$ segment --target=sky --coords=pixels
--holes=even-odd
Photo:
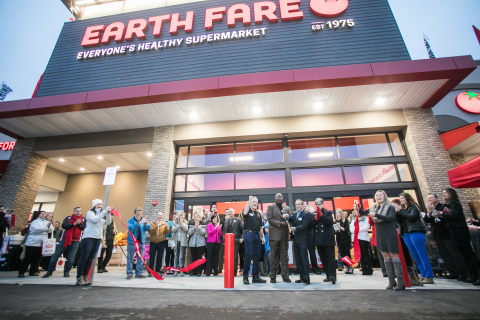
[[[0,30],[2,30],[2,46],[0,52],[0,83],[5,82],[14,90],[9,93],[5,101],[31,98],[39,78],[46,68],[51,54],[64,23],[69,23],[70,13],[65,7],[60,0],[0,0]],[[475,36],[472,25],[476,25],[480,30],[480,0],[388,0],[411,57],[415,60],[428,58],[423,41],[423,32],[430,38],[429,42],[436,57],[444,57],[470,55],[475,59],[480,59],[480,45]],[[22,40],[28,35],[28,41]]]

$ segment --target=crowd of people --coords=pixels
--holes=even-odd
[[[227,209],[222,220],[215,210],[195,209],[192,220],[187,220],[184,212],[171,213],[166,222],[162,212],[158,213],[154,221],[148,222],[139,206],[134,211],[134,215],[128,222],[127,260],[126,271],[128,280],[135,278],[146,278],[153,275],[149,272],[144,276],[142,260],[137,257],[132,234],[138,241],[140,252],[144,256],[148,232],[149,236],[148,268],[158,273],[163,269],[173,276],[186,276],[181,269],[190,263],[205,257],[207,262],[189,271],[189,276],[217,276],[223,271],[225,234],[234,234],[234,275],[242,274],[244,284],[257,283],[266,283],[261,275],[270,277],[270,283],[276,283],[278,274],[287,283],[291,283],[288,259],[289,242],[293,237],[293,251],[299,278],[294,283],[310,284],[310,273],[321,274],[316,257],[317,252],[326,276],[323,282],[337,283],[337,269],[348,274],[354,274],[353,264],[357,262],[363,275],[372,275],[374,258],[372,248],[376,248],[383,275],[389,279],[386,289],[405,290],[405,284],[400,251],[401,245],[408,266],[412,256],[423,284],[434,284],[434,274],[426,249],[426,233],[428,228],[448,272],[445,278],[480,285],[478,259],[472,249],[467,221],[455,189],[445,188],[442,193],[444,203],[440,202],[436,194],[428,194],[427,213],[421,212],[419,205],[409,193],[401,193],[397,199],[390,200],[385,191],[380,190],[375,193],[373,205],[363,209],[357,201],[350,213],[339,208],[334,212],[326,210],[323,198],[317,198],[312,207],[299,198],[295,202],[295,212],[285,205],[282,194],[276,194],[274,204],[268,206],[265,217],[259,209],[258,199],[251,195],[245,207],[237,216],[234,209]],[[77,285],[82,286],[93,284],[89,274],[93,262],[101,249],[97,264],[97,273],[108,272],[107,267],[111,257],[117,230],[112,218],[110,206],[104,209],[102,200],[94,199],[91,208],[84,217],[80,207],[74,208],[72,215],[65,218],[62,223],[53,221],[52,215],[40,210],[37,219],[32,221],[24,240],[24,255],[19,272],[19,277],[24,277],[28,269],[30,276],[39,276],[39,266],[42,259],[42,244],[45,238],[54,237],[57,242],[55,253],[49,258],[43,279],[52,276],[59,258],[63,255],[66,259],[63,277],[69,277],[77,254]],[[353,263],[351,254],[352,248],[356,248]],[[338,251],[338,260],[335,259],[335,246]]]

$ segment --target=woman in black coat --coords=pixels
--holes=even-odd
[[[450,234],[453,244],[456,245],[462,255],[467,267],[468,277],[462,281],[472,283],[475,285],[480,285],[480,272],[477,261],[477,258],[471,246],[470,239],[470,232],[468,228],[462,206],[458,198],[457,192],[452,188],[445,188],[442,192],[446,205],[442,212],[437,211],[433,216],[439,218],[445,219],[447,228]]]

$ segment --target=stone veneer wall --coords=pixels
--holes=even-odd
[[[442,188],[450,187],[447,171],[455,167],[449,154],[446,150],[438,132],[439,128],[433,112],[429,107],[424,109],[408,109],[404,110],[404,114],[408,127],[404,129],[405,141],[411,160],[420,188],[424,202],[426,202],[428,193],[434,193],[441,197]],[[465,215],[471,217],[472,215],[463,189],[456,189],[463,207]]]
[[[158,212],[164,212],[164,220],[168,220],[170,211],[173,184],[175,155],[175,150],[173,140],[174,126],[155,127],[152,145],[151,157],[147,181],[144,206],[144,215],[150,221],[154,221]],[[155,199],[159,204],[153,207],[152,203]]]
[[[0,182],[0,204],[6,205],[6,208],[14,208],[16,215],[16,227],[11,231],[18,231],[24,228],[26,225],[37,195],[39,188],[47,163],[47,159],[39,155],[32,153],[33,147],[35,143],[35,139],[18,139],[12,154],[7,169]]]

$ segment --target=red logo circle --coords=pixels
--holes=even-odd
[[[317,15],[324,17],[332,17],[337,16],[343,13],[347,9],[348,5],[348,0],[310,0],[310,7],[311,11]]]
[[[476,114],[480,114],[480,93],[476,93],[472,91],[466,91],[468,92],[463,92],[457,95],[456,100],[455,100],[458,107],[462,110],[466,112]]]

